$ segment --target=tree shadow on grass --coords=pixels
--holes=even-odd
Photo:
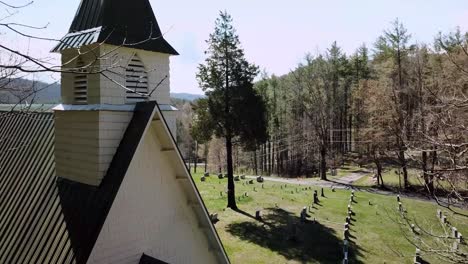
[[[327,227],[317,222],[308,221],[301,223],[300,218],[285,210],[277,208],[269,208],[265,210],[261,221],[254,222],[250,221],[229,224],[226,228],[227,232],[244,240],[258,245],[278,253],[286,258],[286,259],[300,261],[304,263],[315,261],[321,263],[341,263],[343,259],[343,242],[333,229]],[[357,259],[361,254],[362,249],[353,243],[350,250],[349,263],[363,263]],[[239,213],[246,214],[245,212],[239,211]]]

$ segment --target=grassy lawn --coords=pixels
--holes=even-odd
[[[325,189],[325,198],[320,197],[320,204],[313,207],[308,213],[310,217],[308,222],[301,224],[299,216],[302,207],[312,205],[312,192],[317,189],[320,196],[320,189],[297,185],[266,182],[262,185],[256,182],[252,185],[242,181],[236,183],[236,192],[241,213],[226,209],[226,179],[219,180],[216,176],[208,177],[206,182],[200,182],[201,173],[194,175],[195,181],[210,212],[219,214],[220,221],[215,225],[232,263],[341,263],[343,256],[342,251],[343,231],[350,191]],[[353,209],[356,214],[353,218],[351,229],[350,263],[412,263],[415,247],[403,236],[410,232],[398,224],[399,217],[395,196],[387,196],[363,192],[356,192],[356,201],[353,205]],[[442,228],[436,216],[437,206],[431,203],[417,200],[402,199],[409,219],[416,217],[419,225],[441,234]],[[468,234],[468,223],[462,223],[447,211],[448,217],[457,227],[462,234]],[[423,257],[431,263],[442,263],[430,254]],[[262,210],[262,221],[255,220],[255,210]],[[314,217],[318,222],[313,223]]]

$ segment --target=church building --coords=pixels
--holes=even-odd
[[[36,106],[10,111],[0,111],[0,263],[36,264],[41,263],[123,263],[128,264],[175,263],[230,263],[228,258],[199,193],[178,149],[175,139],[176,109],[170,105],[170,56],[179,54],[164,38],[148,0],[82,0],[68,32],[52,51],[61,54],[62,66],[61,94],[62,104],[52,107]]]

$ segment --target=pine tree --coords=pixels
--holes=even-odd
[[[204,63],[200,65],[197,77],[200,86],[207,95],[207,102],[206,107],[198,109],[197,115],[205,116],[201,120],[205,120],[204,125],[218,137],[224,137],[227,156],[228,192],[228,207],[237,210],[233,172],[233,140],[243,143],[245,149],[249,150],[266,141],[266,115],[265,104],[262,98],[253,87],[253,81],[258,73],[258,67],[246,60],[239,38],[232,24],[233,20],[227,12],[220,12],[220,17],[216,20],[214,33],[209,35],[207,57]]]

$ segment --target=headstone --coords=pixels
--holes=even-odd
[[[261,211],[259,210],[257,210],[255,214],[255,219],[257,220],[261,220],[262,219],[261,216]]]
[[[437,209],[437,216],[440,220],[442,217],[442,211],[439,209]]]
[[[300,214],[300,218],[302,223],[306,222],[307,218],[307,207],[303,207],[303,208]]]
[[[206,180],[207,179],[203,176],[202,178],[201,176],[201,182],[205,182]]]
[[[453,238],[458,238],[458,232],[457,228],[453,227],[452,228],[452,234]]]
[[[223,179],[223,177],[224,179],[223,174],[218,174],[218,179]]]
[[[246,176],[245,175],[241,175],[240,178],[244,180],[246,179]]]
[[[345,230],[347,227],[349,230],[349,223],[345,223],[344,226]]]
[[[264,182],[264,178],[260,176],[258,177],[257,178],[257,182],[262,183]]]
[[[211,176],[210,175],[209,172],[205,172],[204,176],[207,177]]]
[[[348,239],[349,237],[349,228],[345,228],[344,231],[343,235],[344,233],[344,239]]]
[[[313,198],[313,202],[314,204],[318,204],[319,203],[318,194],[316,190],[314,190]]]
[[[414,263],[417,264],[421,263],[422,261],[420,250],[419,248],[416,248],[415,254]]]
[[[321,197],[325,197],[324,192],[324,188],[321,188]]]
[[[444,224],[447,223],[447,218],[444,214],[442,217],[442,221]]]
[[[454,250],[452,251],[458,251],[459,249],[459,245],[458,240],[455,240],[453,243],[452,249]]]
[[[223,192],[221,190],[220,194],[221,198],[223,196]]]
[[[254,184],[254,181],[253,180],[249,180],[248,183],[250,184]]]
[[[458,241],[459,243],[463,243],[464,242],[462,234],[459,232],[458,235]]]
[[[332,192],[335,192],[335,187],[332,187]]]
[[[403,211],[403,207],[401,202],[399,202],[398,205],[398,209],[401,213]]]
[[[415,224],[411,224],[410,226],[413,233],[417,232],[416,231],[416,227]]]
[[[210,215],[210,218],[213,223],[217,222],[218,220],[219,222],[218,214],[216,213],[214,213]]]
[[[400,197],[401,196],[397,195],[397,202],[400,202]]]
[[[248,192],[245,192],[244,195],[246,197],[248,197]]]
[[[240,181],[240,177],[238,176],[234,176],[234,181]]]
[[[351,219],[348,215],[346,218],[346,223],[350,224],[351,220]]]

